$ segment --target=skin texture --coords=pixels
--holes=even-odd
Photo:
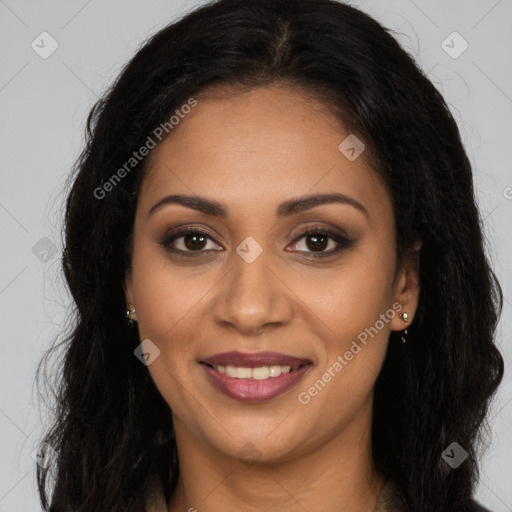
[[[154,152],[139,195],[134,230],[132,265],[124,283],[127,305],[134,305],[141,340],[150,339],[162,352],[147,368],[173,413],[180,464],[179,486],[169,503],[169,511],[269,510],[371,512],[386,476],[375,472],[371,456],[372,391],[385,357],[390,331],[407,327],[397,313],[379,331],[328,384],[305,405],[298,402],[298,394],[309,389],[348,350],[355,339],[398,301],[413,320],[419,293],[417,264],[408,260],[397,270],[393,205],[384,184],[362,155],[351,162],[337,149],[348,133],[324,106],[287,87],[275,85],[237,94],[214,89],[197,97],[198,104]],[[313,365],[297,384],[278,397],[261,403],[244,403],[227,397],[211,385],[198,361],[216,353],[235,350],[248,352],[275,351],[311,360]],[[347,195],[364,205],[367,215],[349,204],[327,204],[280,219],[275,212],[279,203],[302,196],[335,192]],[[160,243],[177,226],[190,226],[207,233],[210,239],[189,258],[171,254]],[[314,259],[315,248],[300,232],[309,226],[344,233],[354,244],[325,259]],[[177,204],[163,206],[148,217],[149,209],[168,194],[198,195],[224,204],[230,214],[225,218],[214,217]],[[264,250],[256,260],[248,264],[235,250],[250,235]],[[249,443],[256,448],[255,461],[248,463],[242,458]],[[328,252],[339,245],[332,239],[317,252]],[[182,236],[171,244],[190,253]]]

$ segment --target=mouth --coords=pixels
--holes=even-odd
[[[271,399],[283,393],[297,383],[312,366],[312,361],[273,352],[262,352],[253,354],[238,352],[229,352],[209,357],[198,362],[204,370],[212,385],[227,396],[233,399],[248,402],[257,402]]]

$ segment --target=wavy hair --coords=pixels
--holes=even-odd
[[[469,512],[478,474],[479,449],[488,431],[487,410],[503,375],[503,359],[493,340],[502,306],[502,291],[486,255],[483,222],[477,207],[471,167],[456,124],[442,96],[390,32],[370,16],[349,5],[332,0],[219,0],[200,6],[153,35],[135,54],[103,97],[93,107],[87,120],[86,143],[70,177],[65,208],[65,242],[61,266],[75,305],[71,328],[47,351],[37,370],[60,346],[64,350],[61,371],[55,377],[55,418],[42,439],[56,454],[47,467],[36,470],[42,507],[52,512],[143,511],[152,473],[161,481],[168,500],[176,486],[179,470],[170,408],[159,393],[148,372],[132,352],[141,343],[136,329],[128,329],[124,319],[125,301],[122,284],[130,262],[131,238],[139,188],[148,162],[147,155],[100,199],[96,191],[144,145],[149,135],[189,99],[211,86],[228,85],[244,89],[283,83],[318,99],[367,145],[374,170],[383,178],[392,200],[397,232],[397,257],[400,261],[420,238],[420,297],[417,313],[409,329],[409,342],[403,347],[394,331],[375,388],[372,445],[375,466],[398,483],[412,511]],[[440,455],[455,440],[470,454],[457,470],[451,470]]]

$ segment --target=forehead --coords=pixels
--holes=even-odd
[[[365,153],[351,162],[338,148],[349,134],[327,106],[288,87],[274,86],[254,89],[241,93],[219,89],[196,96],[197,105],[183,117],[171,133],[153,152],[141,190],[140,204],[147,209],[163,195],[173,193],[194,194],[215,199],[247,213],[254,213],[290,198],[307,194],[338,192],[352,195],[362,202],[382,202],[385,189],[378,175],[368,164]]]

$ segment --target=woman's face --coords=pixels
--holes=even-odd
[[[285,87],[273,86],[242,94],[198,96],[196,106],[182,119],[168,138],[155,149],[139,195],[135,222],[132,267],[125,280],[126,302],[135,305],[140,337],[151,357],[148,370],[172,411],[178,441],[187,439],[224,457],[251,457],[269,461],[286,460],[311,451],[330,440],[358,438],[370,429],[373,388],[385,357],[390,331],[406,328],[398,313],[405,310],[412,320],[417,304],[417,270],[411,265],[402,267],[396,275],[395,232],[391,199],[377,174],[368,165],[361,147],[344,141],[348,135],[323,106]],[[340,200],[323,202],[321,198],[335,193]],[[188,206],[172,200],[172,196],[187,198]],[[237,351],[239,358],[221,355]],[[310,229],[319,233],[303,235]]]

